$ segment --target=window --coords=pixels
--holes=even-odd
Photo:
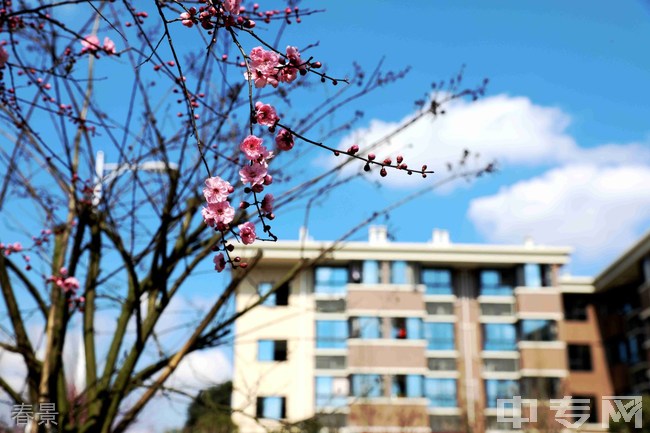
[[[378,317],[352,317],[349,322],[350,326],[349,334],[350,338],[373,339],[377,339],[382,338],[382,320]]]
[[[391,336],[395,339],[422,339],[422,320],[419,318],[393,318],[391,321]]]
[[[382,376],[377,374],[356,374],[351,376],[352,395],[356,397],[370,398],[379,397],[383,397],[384,392]]]
[[[487,359],[487,358],[483,360],[483,371],[488,372],[514,372],[518,370],[518,361],[515,359]]]
[[[315,365],[316,369],[345,369],[347,364],[345,356],[316,356]]]
[[[326,349],[343,349],[347,347],[348,327],[346,320],[338,320],[324,321],[318,320],[316,323],[316,347]]]
[[[315,377],[315,398],[316,408],[331,407],[339,408],[347,405],[347,397],[349,392],[348,379],[344,377],[320,376]]]
[[[485,380],[486,398],[486,403],[488,408],[497,408],[497,399],[510,399],[519,393],[519,386],[517,380],[510,380],[491,379]]]
[[[427,340],[427,350],[454,350],[455,348],[454,324],[452,323],[426,322],[425,325],[425,336]]]
[[[287,340],[258,340],[258,361],[287,361]]]
[[[363,284],[377,284],[380,282],[379,261],[364,261],[363,264],[362,280]]]
[[[514,324],[509,324],[496,323],[492,324],[483,324],[483,350],[490,351],[511,351],[516,350],[516,328]]]
[[[511,278],[507,278],[505,271],[499,270],[482,270],[480,273],[480,295],[497,296],[512,296],[513,290],[511,282]]]
[[[391,284],[407,284],[407,263],[403,261],[392,261],[391,264],[391,279],[390,277]]]
[[[582,406],[589,405],[589,417],[583,422],[590,423],[599,423],[598,412],[598,405],[595,396],[590,395],[584,396],[576,395],[572,397],[573,401],[573,405],[578,406]],[[580,413],[585,414],[588,412],[585,410],[581,410]]]
[[[628,337],[629,357],[629,364],[633,365],[641,361],[640,354],[642,343],[641,338],[641,334],[636,336],[632,336]]]
[[[514,315],[514,304],[508,303],[480,303],[480,314],[483,316],[510,316]]]
[[[270,294],[262,303],[262,305],[269,306],[284,306],[288,305],[289,291],[289,285],[290,284],[286,283],[281,286],[273,293]],[[273,288],[274,283],[268,282],[263,282],[258,285],[258,292],[261,297],[269,293]]]
[[[566,320],[577,321],[587,321],[587,310],[588,302],[587,298],[582,295],[576,294],[564,294],[563,297],[564,311],[564,315]]]
[[[436,371],[453,371],[457,370],[457,362],[455,358],[428,358],[427,362],[429,370]]]
[[[450,270],[442,269],[422,269],[420,276],[421,283],[426,286],[426,294],[435,295],[449,295],[453,294],[452,278]]]
[[[510,431],[515,430],[514,426],[512,421],[499,421],[500,418],[495,416],[486,416],[486,430],[505,431]]]
[[[522,341],[555,341],[557,338],[557,326],[555,321],[547,320],[523,320],[520,322],[521,338]]]
[[[427,378],[425,380],[425,397],[428,398],[430,407],[457,407],[457,383],[456,379],[449,379]]]
[[[271,397],[257,397],[256,414],[257,418],[274,419],[278,420],[286,418],[286,397],[273,396]]]
[[[644,278],[646,282],[650,282],[650,255],[647,255],[642,261],[642,267]]]
[[[429,417],[430,421],[431,432],[458,432],[463,431],[462,423],[458,416],[450,415],[432,415]]]
[[[391,396],[396,397],[402,397],[415,398],[423,396],[423,376],[419,375],[397,375],[392,377],[392,389]]]
[[[346,294],[346,286],[348,282],[348,269],[341,267],[317,267],[315,270],[315,284],[314,289],[316,294]]]
[[[343,299],[338,299],[336,300],[316,300],[316,311],[326,313],[335,313],[344,312],[346,308],[346,301]]]
[[[450,302],[426,302],[426,308],[427,314],[432,315],[454,315],[455,313],[454,308],[454,304]]]
[[[538,264],[526,263],[528,264],[523,265],[524,271],[524,285],[527,287],[542,287],[542,267]]]
[[[590,346],[588,345],[582,345],[570,344],[568,346],[569,368],[573,371],[592,371],[592,362]]]
[[[560,379],[556,377],[526,377],[521,379],[521,393],[524,398],[535,399],[547,399],[560,398]]]

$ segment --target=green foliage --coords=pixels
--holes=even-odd
[[[228,381],[200,392],[190,405],[188,409],[187,419],[184,428],[178,433],[233,433],[237,432],[237,426],[232,422],[231,415],[231,404],[232,382]]]

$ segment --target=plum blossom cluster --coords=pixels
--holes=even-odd
[[[0,41],[0,69],[4,68],[9,58],[9,54],[4,47],[5,43],[5,41]]]
[[[227,13],[230,14],[225,20],[226,24],[231,25],[236,23],[241,25],[243,24],[249,27],[254,27],[254,23],[239,16],[235,21],[234,16],[238,15],[246,9],[241,6],[241,0],[224,0],[222,3],[222,8],[218,8],[212,5],[198,7],[200,8],[191,7],[179,15],[182,25],[190,28],[199,23],[203,29],[210,30],[216,27],[215,19]]]
[[[52,275],[47,278],[46,282],[52,283],[61,289],[65,294],[67,298],[69,307],[83,310],[83,304],[85,301],[85,297],[77,294],[80,287],[80,283],[76,277],[68,275],[68,270],[63,266],[59,271],[59,275]]]
[[[98,56],[99,51],[102,51],[108,55],[116,55],[116,50],[115,43],[111,39],[107,37],[104,38],[103,44],[100,44],[99,38],[95,35],[89,35],[80,41],[82,47],[81,54],[89,53]]]
[[[206,179],[203,193],[208,205],[202,209],[202,216],[205,223],[209,226],[223,233],[231,228],[230,225],[234,219],[235,213],[234,209],[230,204],[228,200],[229,196],[234,190],[231,184],[218,176],[214,176]],[[238,226],[240,238],[244,244],[252,244],[256,238],[255,228],[252,223],[246,222]],[[226,258],[223,253],[218,253],[214,258],[215,269],[219,272],[223,271],[227,262]],[[227,244],[224,250],[231,251],[235,248]],[[244,262],[239,265],[245,267]],[[236,257],[234,261],[240,261]]]
[[[250,63],[249,69],[245,72],[246,79],[253,81],[256,88],[264,88],[267,84],[277,88],[279,82],[290,83],[296,79],[298,74],[305,75],[310,67],[320,67],[320,63],[311,63],[303,61],[297,48],[289,45],[286,50],[286,56],[282,56],[276,52],[266,50],[261,47],[256,47],[252,49],[249,55]]]
[[[19,242],[15,242],[11,244],[8,244],[0,243],[0,250],[2,250],[5,256],[9,256],[14,253],[18,253],[22,251],[23,251],[23,247],[21,243]]]

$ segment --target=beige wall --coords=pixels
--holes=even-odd
[[[426,364],[425,349],[424,345],[408,345],[409,340],[389,340],[384,343],[378,340],[382,345],[376,343],[370,344],[350,344],[348,350],[348,367],[368,367],[372,368],[385,367],[416,368],[426,368]]]
[[[284,307],[274,307],[260,306],[250,314],[242,316],[236,323],[232,404],[235,409],[244,411],[244,414],[234,413],[233,418],[242,433],[253,432],[262,432],[266,429],[254,421],[256,406],[256,396],[286,396],[286,415],[289,420],[300,420],[312,416],[314,404],[314,346],[315,334],[313,297],[307,293],[300,296],[300,282],[308,288],[312,285],[311,274],[303,274],[291,283],[292,295],[289,299],[289,305]],[[239,311],[257,299],[255,288],[259,282],[276,281],[284,275],[285,269],[277,268],[259,267],[239,290],[236,306]],[[284,362],[257,362],[257,343],[258,339],[284,339],[288,341],[288,359]],[[273,426],[273,422],[261,421],[264,426]]]
[[[396,427],[402,426],[415,427],[428,427],[429,422],[426,405],[385,404],[359,404],[351,404],[348,418],[350,426],[373,426]]]
[[[563,312],[561,293],[554,289],[524,290],[518,289],[516,297],[517,309],[518,313],[546,313],[557,314]]]

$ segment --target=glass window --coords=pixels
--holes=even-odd
[[[566,320],[577,321],[587,321],[587,313],[588,299],[584,295],[576,294],[563,294],[563,298],[564,316]]]
[[[272,397],[257,397],[256,416],[259,418],[272,419],[276,419],[278,420],[286,418],[286,398],[274,396]]]
[[[407,263],[403,261],[392,261],[391,264],[391,284],[407,284]]]
[[[378,317],[360,316],[362,317],[354,317],[350,318],[350,328],[349,332],[350,338],[373,339],[377,339],[382,338],[382,319]]]
[[[418,318],[393,318],[391,321],[391,337],[395,339],[422,339],[422,319]]]
[[[513,292],[512,286],[507,282],[503,271],[499,270],[482,270],[480,273],[480,295],[501,296],[511,296]]]
[[[258,285],[258,292],[260,296],[263,296],[270,292],[273,286],[273,284],[269,282],[263,282]],[[261,304],[267,306],[272,306],[276,305],[276,293],[271,293]]]
[[[538,264],[528,263],[524,265],[524,285],[527,287],[542,287],[542,267]]]
[[[341,267],[317,267],[315,270],[315,293],[324,294],[345,294],[348,281],[348,269]]]
[[[423,376],[419,375],[397,375],[392,377],[392,388],[391,396],[396,397],[403,397],[414,398],[423,397]]]
[[[629,336],[628,339],[629,355],[630,353],[629,360],[629,364],[635,364],[641,362],[640,353],[642,342],[639,341],[640,336]]]
[[[426,308],[427,314],[432,315],[454,315],[455,313],[454,308],[454,304],[450,302],[426,302]]]
[[[519,383],[515,380],[510,380],[490,379],[485,381],[487,408],[497,408],[497,399],[510,399],[514,396],[519,394]]]
[[[515,359],[483,359],[483,370],[487,372],[513,372],[518,370],[518,361]]]
[[[482,316],[510,316],[514,315],[514,304],[508,303],[480,303],[480,312]]]
[[[289,291],[289,284],[287,283],[279,287],[264,300],[261,305],[270,306],[284,306],[288,305]],[[263,296],[270,292],[273,288],[274,283],[270,282],[263,282],[258,285],[258,292],[260,296]]]
[[[420,276],[421,283],[426,286],[426,294],[437,295],[442,295],[453,294],[452,278],[451,271],[446,269],[422,269]]]
[[[457,360],[454,358],[428,358],[427,365],[428,363],[428,369],[434,371],[453,371],[457,370]]]
[[[352,394],[354,396],[367,398],[380,397],[384,396],[382,375],[377,374],[356,374],[351,376]]]
[[[426,398],[428,398],[430,407],[457,407],[457,383],[456,379],[425,378],[425,390],[424,390]]]
[[[646,282],[650,282],[650,255],[647,255],[642,261],[642,266],[644,278]]]
[[[483,325],[483,350],[490,351],[511,351],[516,350],[516,328],[514,324],[491,323]]]
[[[316,363],[316,369],[345,369],[347,364],[345,356],[316,356],[315,365]]]
[[[427,341],[427,350],[454,350],[455,348],[454,324],[452,323],[426,322],[425,325],[425,337]]]
[[[334,313],[345,312],[346,308],[346,301],[343,299],[327,300],[321,299],[316,301],[316,311],[326,313]]]
[[[557,340],[557,326],[555,321],[547,320],[531,320],[527,319],[520,322],[521,336],[521,341],[553,341]]]
[[[332,320],[328,321],[322,320],[318,320],[316,323],[316,347],[319,348],[335,349],[347,347],[348,330],[347,321],[343,320]]]
[[[364,261],[363,264],[362,280],[363,284],[377,284],[380,282],[379,263],[378,261]]]
[[[287,340],[258,340],[258,361],[287,361]]]
[[[569,344],[567,352],[570,370],[575,371],[592,371],[592,362],[590,346],[588,345]]]
[[[545,399],[560,398],[560,379],[556,377],[525,377],[521,379],[521,393],[523,398],[536,399]]]
[[[347,406],[348,384],[348,379],[343,377],[321,376],[317,376],[315,379],[315,400],[317,409],[325,407],[334,407],[338,408]]]

